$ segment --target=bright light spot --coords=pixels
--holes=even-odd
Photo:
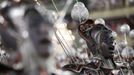
[[[58,29],[62,29],[66,28],[67,24],[65,23],[60,23],[56,24],[56,26]]]
[[[23,31],[22,33],[22,37],[25,38],[29,37],[28,36],[28,32],[27,31]]]
[[[13,8],[9,13],[12,18],[15,18],[24,14],[24,10],[19,8]]]
[[[5,1],[6,2],[2,2],[0,6],[2,8],[6,7],[9,3]]]
[[[95,24],[101,24],[105,25],[105,23],[104,19],[100,18],[99,18],[95,20]]]
[[[0,23],[3,24],[4,23],[4,19],[1,15],[0,17]]]
[[[134,38],[134,30],[131,30],[129,33],[129,37]]]
[[[130,31],[130,26],[128,24],[124,24],[120,27],[120,31],[123,33],[126,33]]]
[[[114,31],[112,31],[112,35],[115,39],[117,37],[117,33]]]

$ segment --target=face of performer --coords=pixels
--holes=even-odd
[[[101,36],[101,40],[100,44],[101,54],[106,58],[112,58],[113,56],[114,47],[113,42],[114,44],[114,39],[111,31],[106,31],[102,32]]]
[[[34,11],[30,11],[32,12],[26,16],[29,23],[28,22],[29,26],[29,34],[35,48],[38,54],[43,57],[46,58],[51,54],[52,41],[51,40],[52,36],[50,35],[52,35],[52,31],[53,27],[52,25],[45,21],[44,22],[44,18],[42,18],[42,16],[38,13]],[[30,15],[31,14],[33,15]]]

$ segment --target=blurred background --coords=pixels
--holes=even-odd
[[[130,26],[130,30],[133,30],[134,28],[134,0],[73,0],[69,6],[67,11],[66,11],[62,21],[58,23],[55,25],[58,31],[57,34],[59,37],[63,42],[68,49],[70,54],[80,56],[81,58],[88,59],[88,55],[86,54],[86,50],[88,50],[88,49],[84,40],[81,38],[80,37],[77,31],[77,29],[78,23],[73,20],[71,16],[71,12],[74,5],[77,1],[83,2],[88,10],[89,12],[89,18],[95,20],[99,18],[103,18],[107,26],[118,34],[116,39],[119,43],[120,42],[124,41],[124,34],[122,33],[121,26],[125,24],[129,25]],[[52,72],[56,71],[58,74],[59,75],[69,75],[68,73],[64,73],[61,71],[61,67],[67,63],[68,63],[68,58],[65,54],[63,48],[61,47],[61,43],[56,39],[58,38],[54,36],[56,35],[52,35],[52,40],[51,40],[53,44],[53,52],[51,56],[50,55],[50,60],[47,61],[47,68],[49,67],[49,70],[47,71],[52,71]],[[55,12],[53,13],[55,17],[59,17],[59,13],[60,14],[64,13],[62,11],[68,0],[13,0],[17,2],[21,1],[23,4],[23,2],[27,4],[34,5],[39,5],[39,6],[43,5],[44,8],[50,10]],[[130,32],[126,32],[127,37],[128,45],[134,48],[134,30],[130,35]],[[50,64],[52,64],[57,67],[55,68],[50,68],[49,66],[53,66]],[[0,0],[0,4],[1,3],[7,0]],[[17,55],[13,57],[19,57]],[[50,13],[49,15],[51,15]],[[1,21],[1,17],[0,19]],[[55,20],[54,22],[56,22]]]
[[[118,32],[120,34],[120,26],[124,24],[128,24],[132,30],[133,28],[134,30],[134,0],[78,0],[79,1],[84,3],[87,8],[89,12],[89,18],[94,19],[94,20],[98,18],[103,18],[108,26],[113,30]],[[67,29],[70,30],[75,33],[75,29],[77,28],[76,23],[72,20],[71,15],[71,11],[73,7],[73,6],[76,2],[77,0],[73,0],[73,1],[70,6],[65,16],[65,21],[67,24]],[[52,2],[52,0],[38,0],[38,2],[39,2],[43,3],[46,7],[47,8],[53,10],[57,11],[56,10]],[[62,10],[67,0],[53,0],[55,2],[56,6],[59,11]],[[28,1],[30,2],[34,4],[35,3],[37,2],[30,0],[32,1]],[[121,37],[119,36],[123,37],[121,35],[118,36]],[[77,39],[76,42],[79,40],[76,38]],[[23,1],[27,1],[28,0],[25,0]],[[75,36],[77,37],[76,34]]]

